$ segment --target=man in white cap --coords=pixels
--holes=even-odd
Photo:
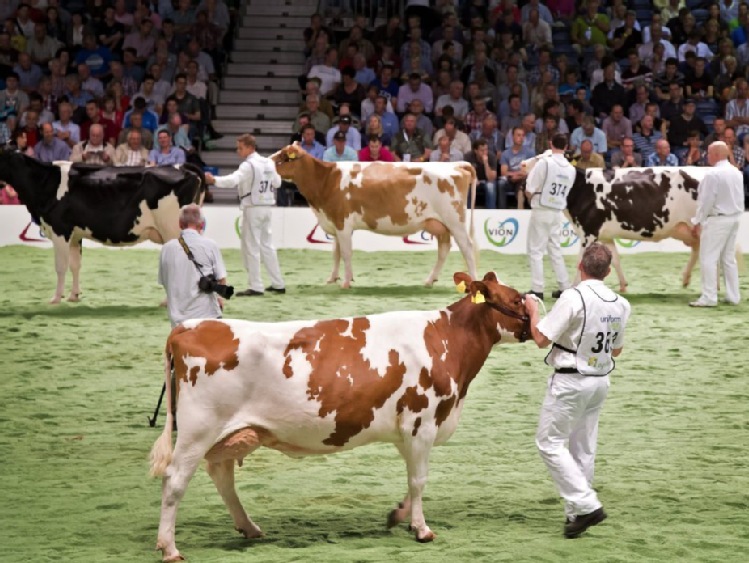
[[[741,215],[744,209],[743,173],[728,161],[729,149],[725,142],[716,141],[709,146],[707,154],[708,164],[714,168],[706,172],[698,188],[698,201],[696,215],[692,219],[694,235],[700,237],[700,262],[702,285],[702,293],[698,299],[689,304],[693,307],[713,307],[717,306],[718,280],[718,269],[719,263],[723,268],[726,294],[725,302],[734,305],[740,302],[738,268],[735,256],[735,248]]]

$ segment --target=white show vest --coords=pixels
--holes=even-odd
[[[627,314],[627,302],[605,286],[591,287],[585,283],[573,289],[579,294],[583,304],[584,314],[582,333],[575,353],[577,370],[581,375],[598,376],[606,375],[614,369],[615,363],[611,354],[612,350],[619,347],[620,336],[623,332]]]
[[[567,196],[573,185],[576,177],[576,169],[560,154],[544,157],[543,162],[546,164],[547,170],[545,182],[541,189],[539,201],[541,207],[559,210],[564,210],[567,205]]]
[[[250,203],[254,206],[273,206],[276,202],[275,190],[280,186],[280,178],[277,173],[275,165],[272,160],[254,153],[246,161],[252,166],[253,176],[251,185],[249,187],[251,191],[247,194],[240,194],[240,199],[250,197]]]

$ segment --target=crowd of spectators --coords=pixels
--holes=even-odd
[[[749,84],[749,6],[745,1],[659,0],[547,0],[438,0],[417,13],[406,11],[404,19],[393,15],[383,24],[372,28],[367,17],[355,15],[349,28],[315,13],[304,33],[306,64],[300,82],[302,99],[291,136],[309,152],[322,160],[467,161],[474,163],[480,181],[479,198],[487,208],[507,207],[511,200],[523,207],[521,161],[548,149],[549,139],[557,132],[569,135],[569,156],[577,167],[707,166],[705,147],[714,139],[729,143],[732,163],[744,171],[749,186]]]
[[[0,1],[0,119],[0,145],[46,162],[59,160],[123,166],[172,164],[191,161],[202,166],[200,151],[206,140],[217,137],[210,121],[230,26],[229,12],[224,0],[202,0],[199,4],[186,0],[30,0],[26,3],[15,0]],[[3,202],[10,197],[6,187]]]

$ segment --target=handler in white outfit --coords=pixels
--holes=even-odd
[[[566,290],[545,318],[539,322],[538,304],[535,299],[526,298],[526,306],[530,319],[532,338],[542,348],[554,343],[545,361],[555,369],[549,380],[536,435],[537,447],[565,504],[566,522],[564,528],[565,537],[574,538],[606,518],[602,505],[592,487],[597,441],[599,415],[609,388],[609,374],[615,367],[613,357],[619,356],[623,348],[625,327],[630,315],[629,302],[605,286],[603,280],[610,272],[611,251],[600,243],[594,243],[585,249],[578,267],[582,281],[577,287]]]
[[[700,237],[700,262],[702,285],[702,295],[689,305],[695,307],[713,307],[717,305],[718,282],[718,266],[722,264],[724,275],[726,296],[725,301],[736,306],[740,300],[738,269],[735,254],[735,248],[741,215],[744,209],[743,173],[727,161],[729,150],[725,142],[717,141],[709,145],[707,159],[713,169],[706,172],[698,188],[698,200],[696,216],[692,219],[694,234]]]
[[[563,211],[566,207],[568,194],[574,183],[577,170],[564,158],[564,152],[567,146],[567,137],[562,134],[555,134],[551,140],[551,154],[544,155],[530,172],[526,184],[526,194],[532,209],[527,244],[527,250],[531,274],[531,293],[542,299],[544,287],[543,256],[547,250],[560,290],[551,295],[557,299],[569,285],[569,279],[560,246],[561,230],[563,222]]]
[[[260,265],[261,259],[271,278],[271,286],[266,290],[277,293],[285,293],[285,285],[282,277],[275,247],[272,242],[271,222],[276,190],[281,184],[281,179],[272,160],[261,156],[256,152],[256,141],[253,135],[243,134],[237,140],[237,153],[244,160],[236,171],[230,175],[215,177],[211,173],[206,173],[206,183],[215,185],[219,188],[232,188],[237,187],[243,216],[241,235],[241,245],[244,263],[249,279],[249,289],[237,293],[238,296],[259,296],[264,294]]]

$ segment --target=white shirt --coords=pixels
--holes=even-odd
[[[646,26],[642,31],[642,37],[643,43],[651,43],[651,26]],[[668,27],[662,25],[662,35],[664,39],[670,40],[671,36],[672,36],[671,31]]]
[[[680,46],[678,50],[678,58],[679,62],[685,62],[686,53],[690,52],[694,52],[697,57],[704,57],[707,61],[711,61],[714,55],[714,54],[705,43],[700,42],[696,45],[692,45],[688,43],[685,43]]]
[[[325,95],[330,94],[335,85],[341,82],[341,72],[336,68],[322,64],[320,65],[314,65],[308,74],[308,78],[318,77],[321,81],[320,90],[321,95]]]
[[[580,294],[573,288],[564,291],[559,299],[547,316],[538,323],[537,328],[546,338],[552,341],[554,345],[546,358],[546,363],[556,369],[569,368],[576,369],[577,365],[576,353],[582,337],[585,318],[585,309]],[[616,312],[624,309],[621,327],[611,345],[611,349],[618,349],[624,346],[624,327],[631,312],[631,308],[627,300],[618,295]],[[606,287],[602,280],[589,279],[581,282],[578,287],[585,286],[603,295],[611,296],[616,294]]]
[[[726,216],[738,215],[744,211],[744,197],[743,174],[727,160],[721,160],[711,169],[706,172],[698,188],[698,198],[696,216],[691,220],[693,224],[703,224],[708,217],[721,215]]]
[[[275,166],[271,159],[262,156],[254,152],[240,164],[236,171],[228,175],[215,177],[215,186],[219,188],[237,188],[240,201],[240,209],[244,209],[255,205],[255,196],[253,196],[253,188],[261,188],[260,183],[266,180],[260,175],[267,171],[272,178],[269,186],[263,186],[262,194],[267,194],[267,188],[277,189],[281,184],[281,179],[275,170]],[[263,202],[262,205],[272,205],[272,202]]]
[[[564,195],[562,196],[566,202],[566,197],[574,182],[576,175],[576,171],[565,158],[562,153],[551,153],[542,157],[539,162],[535,165],[529,174],[526,181],[526,188],[528,192],[532,194],[531,199],[531,205],[532,209],[540,209],[557,210],[541,204],[541,195],[545,188],[548,190],[547,184],[556,181],[558,176],[563,176],[562,182],[564,185]],[[560,210],[564,208],[563,205]]]
[[[199,290],[198,283],[200,276],[196,267],[189,259],[177,239],[172,239],[162,246],[159,263],[158,283],[166,289],[168,315],[173,327],[186,320],[194,318],[221,318],[221,310],[215,293],[208,294]],[[181,233],[194,258],[202,267],[201,271],[203,275],[213,274],[219,280],[226,277],[226,269],[219,249],[215,242],[202,236],[194,229],[185,229]]]

